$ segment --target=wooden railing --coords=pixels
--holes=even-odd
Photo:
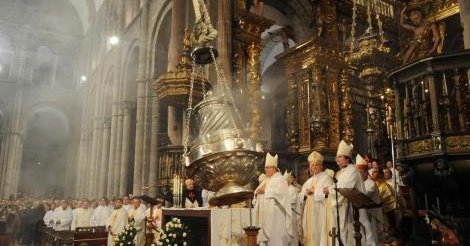
[[[394,89],[396,100],[395,107],[395,114],[397,130],[397,137],[399,141],[398,157],[404,159],[430,155],[453,153],[470,153],[470,85],[469,81],[470,67],[470,50],[465,52],[422,59],[393,71],[390,76],[390,82]]]
[[[183,146],[168,145],[170,146],[159,147],[158,152],[158,168],[157,179],[160,185],[172,185],[173,174],[177,174],[184,177],[184,168],[182,167],[183,163],[182,157],[183,153]]]

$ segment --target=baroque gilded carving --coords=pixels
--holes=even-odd
[[[465,151],[470,151],[470,135],[464,135],[460,136],[450,136],[446,138],[446,150],[450,152]]]
[[[433,150],[433,143],[431,139],[426,139],[417,141],[409,142],[408,145],[408,154],[411,155],[421,154],[425,152],[428,152]]]

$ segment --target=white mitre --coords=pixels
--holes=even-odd
[[[287,169],[284,173],[284,175],[283,175],[286,180],[289,181],[290,179],[291,173],[293,172],[288,172]]]
[[[278,155],[273,156],[268,153],[267,154],[266,156],[265,167],[273,167],[277,168],[278,166]]]
[[[324,157],[319,152],[315,151],[313,151],[308,157],[308,161],[310,165],[315,165],[322,164],[324,160]]]
[[[353,145],[351,144],[347,144],[343,139],[339,144],[336,156],[346,156],[351,157],[351,153],[353,149]]]
[[[356,165],[368,165],[368,164],[364,158],[362,158],[362,157],[359,153],[356,157]]]

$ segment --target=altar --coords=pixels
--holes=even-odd
[[[250,226],[250,209],[246,208],[235,208],[191,209],[184,209],[172,208],[170,209],[163,209],[162,213],[163,219],[163,225],[174,217],[181,219],[184,224],[188,226],[190,230],[189,241],[190,241],[189,245],[212,246],[242,246],[246,245],[246,237],[243,228],[249,226]],[[252,212],[252,218],[254,223],[255,214],[253,209]]]

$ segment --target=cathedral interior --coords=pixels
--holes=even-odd
[[[252,138],[263,143],[265,152],[278,153],[280,169],[292,171],[301,184],[308,178],[308,154],[314,150],[323,152],[329,168],[336,169],[335,152],[341,139],[353,143],[355,151],[383,163],[390,159],[398,166],[408,189],[404,192],[415,210],[435,206],[443,216],[456,223],[470,223],[462,218],[470,218],[470,195],[466,192],[470,170],[470,0],[205,0],[210,19],[218,35],[207,42],[217,49],[217,66],[195,66],[191,56],[197,31],[192,2],[187,0],[0,0],[0,197],[4,199],[19,193],[41,196],[53,195],[75,197],[115,197],[129,194],[157,196],[167,189],[174,189],[175,178],[188,176],[182,164],[189,136],[188,100],[197,105],[210,90],[229,90],[227,100],[236,105],[243,121],[239,122]]]

